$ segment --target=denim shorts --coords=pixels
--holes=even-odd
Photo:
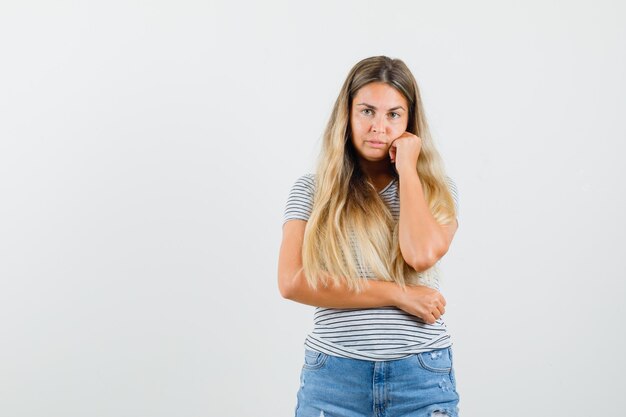
[[[452,346],[415,354],[401,359],[385,361],[373,361],[345,358],[305,349],[295,412],[295,417],[396,417],[400,416],[423,417],[445,416],[458,417],[458,408],[459,396],[456,390],[456,383],[453,367]]]

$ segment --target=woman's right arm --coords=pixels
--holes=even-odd
[[[283,237],[279,255],[278,270],[278,285],[282,297],[305,304],[319,307],[336,308],[366,308],[390,306],[394,306],[423,319],[426,323],[433,324],[445,311],[445,300],[439,291],[425,286],[407,286],[404,292],[399,285],[393,282],[374,280],[368,280],[362,292],[357,293],[349,289],[343,282],[338,286],[333,285],[325,287],[320,283],[317,290],[312,289],[306,281],[302,268],[302,245],[306,224],[305,220],[289,220],[283,224]]]

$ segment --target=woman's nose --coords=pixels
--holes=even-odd
[[[385,131],[385,123],[384,118],[375,118],[377,119],[373,120],[372,131],[378,133],[384,133]]]

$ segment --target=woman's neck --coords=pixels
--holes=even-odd
[[[388,159],[381,161],[368,161],[363,159],[359,161],[360,168],[363,172],[370,180],[378,191],[382,190],[396,176],[393,165],[391,163]]]

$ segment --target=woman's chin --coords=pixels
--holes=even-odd
[[[380,153],[379,155],[373,154],[369,154],[361,155],[361,159],[362,159],[368,162],[375,163],[380,163],[385,162],[391,164],[391,160],[388,154],[384,153]]]

